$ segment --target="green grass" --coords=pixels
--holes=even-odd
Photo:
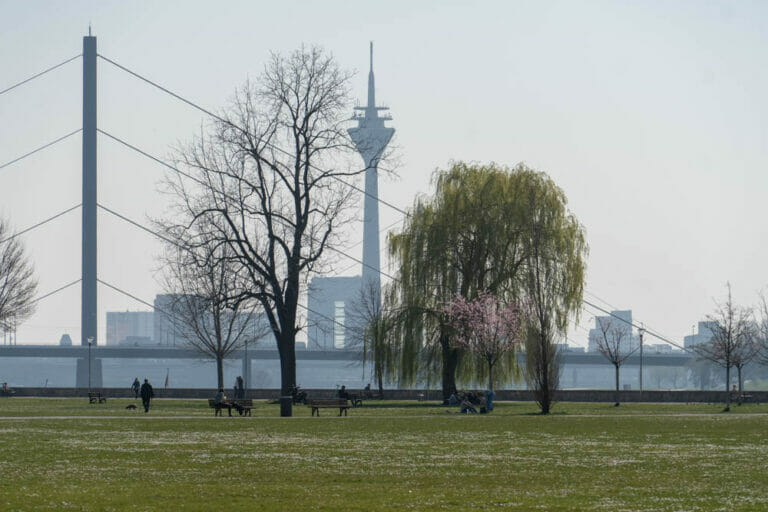
[[[723,405],[624,404],[616,409],[609,404],[557,404],[554,415],[536,416],[533,404],[501,403],[491,415],[464,416],[433,403],[372,402],[340,419],[327,409],[320,418],[310,418],[308,408],[296,406],[294,418],[278,418],[278,406],[259,402],[252,418],[215,418],[204,400],[157,400],[149,414],[123,409],[134,400],[111,400],[101,405],[88,405],[85,399],[11,399],[0,399],[0,510],[384,510],[762,510],[768,508],[768,405],[744,405],[727,414],[720,413]]]

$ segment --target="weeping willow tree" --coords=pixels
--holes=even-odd
[[[468,357],[454,339],[455,333],[444,307],[457,296],[472,301],[482,292],[490,293],[504,301],[515,301],[520,293],[519,276],[526,258],[526,238],[523,205],[515,199],[525,190],[527,182],[538,174],[522,166],[510,169],[492,164],[482,166],[457,162],[445,171],[438,170],[433,177],[435,192],[434,197],[417,199],[402,231],[389,237],[389,250],[397,269],[397,279],[394,283],[391,298],[397,302],[401,313],[396,329],[400,345],[399,376],[401,385],[411,385],[420,377],[430,380],[439,374],[445,399],[455,392],[457,381],[468,382],[482,376],[484,371],[476,358]],[[511,368],[499,368],[498,375],[512,376]],[[514,365],[514,358],[509,356],[507,366]]]
[[[444,398],[455,392],[457,382],[477,381],[487,371],[457,343],[445,305],[456,298],[475,300],[480,294],[490,293],[502,303],[526,303],[526,344],[528,378],[540,404],[551,403],[552,392],[557,386],[558,371],[555,344],[565,334],[568,317],[576,314],[582,297],[587,249],[582,227],[567,210],[565,195],[546,174],[531,169],[522,164],[512,168],[495,165],[476,165],[459,162],[434,174],[435,195],[417,199],[402,231],[389,237],[389,252],[396,266],[398,279],[394,282],[391,298],[397,302],[402,313],[396,327],[399,350],[399,376],[401,384],[410,385],[420,377],[430,379],[439,374]],[[497,373],[501,382],[507,382],[516,375],[516,358],[511,353]],[[547,397],[539,401],[541,389]]]
[[[528,383],[543,415],[549,413],[554,397],[554,392],[559,386],[560,358],[555,345],[566,336],[569,317],[578,316],[583,294],[588,249],[583,228],[567,208],[567,200],[562,190],[545,174],[539,172],[519,200],[525,213],[527,245],[522,284],[528,309],[528,330],[525,342]]]

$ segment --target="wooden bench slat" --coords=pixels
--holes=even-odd
[[[339,416],[343,414],[347,416],[347,410],[351,407],[349,404],[347,399],[313,399],[308,401],[307,406],[311,408],[311,414],[313,417],[316,413],[319,418],[319,409],[324,408],[339,408]]]
[[[89,403],[104,403],[107,401],[107,397],[103,396],[100,392],[89,392],[88,395]]]

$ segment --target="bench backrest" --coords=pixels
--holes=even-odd
[[[236,403],[239,405],[252,407],[253,405],[253,400],[251,399],[237,399],[233,400],[227,400],[227,401],[232,403]],[[216,406],[215,399],[210,399],[209,397],[208,402],[210,407]]]
[[[347,399],[313,399],[308,402],[308,406],[347,406]]]

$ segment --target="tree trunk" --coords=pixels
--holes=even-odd
[[[490,391],[493,391],[493,363],[490,361],[488,361],[488,369],[489,367],[488,374],[488,388],[486,388]]]
[[[724,411],[726,412],[730,411],[731,398],[730,385],[730,366],[726,366],[726,380],[725,384],[726,394],[726,405]]]
[[[738,377],[738,388],[739,394],[740,396],[743,392],[743,387],[742,372],[743,366],[739,366],[737,367]]]
[[[223,358],[218,353],[216,357],[217,375],[217,388],[222,390],[224,386],[223,381]]]
[[[379,397],[383,399],[383,377],[382,373],[384,372],[379,372],[378,375],[378,381]]]
[[[456,393],[455,375],[458,364],[458,351],[450,346],[449,337],[446,335],[441,335],[440,340],[442,351],[442,389],[444,401],[447,401],[451,395]]]
[[[552,400],[551,393],[552,392],[549,371],[549,359],[551,354],[549,354],[550,347],[548,345],[548,340],[542,332],[539,337],[539,344],[541,370],[541,383],[539,391],[539,397],[538,401],[541,410],[541,414],[549,414]]]
[[[296,383],[295,337],[292,334],[283,332],[279,335],[278,348],[280,357],[281,375],[281,397],[291,396],[291,392]],[[281,404],[281,416],[292,416],[292,401],[287,405]]]
[[[552,387],[550,381],[551,377],[549,372],[550,368],[550,350],[549,341],[542,327],[539,333],[537,341],[538,345],[537,349],[539,353],[540,377],[539,388],[537,391],[537,401],[540,407],[541,414],[545,415],[550,413],[552,398]]]
[[[620,369],[619,371],[620,365],[616,364],[615,365],[615,406],[619,406],[620,404],[620,390],[619,388],[620,384],[619,375]]]

